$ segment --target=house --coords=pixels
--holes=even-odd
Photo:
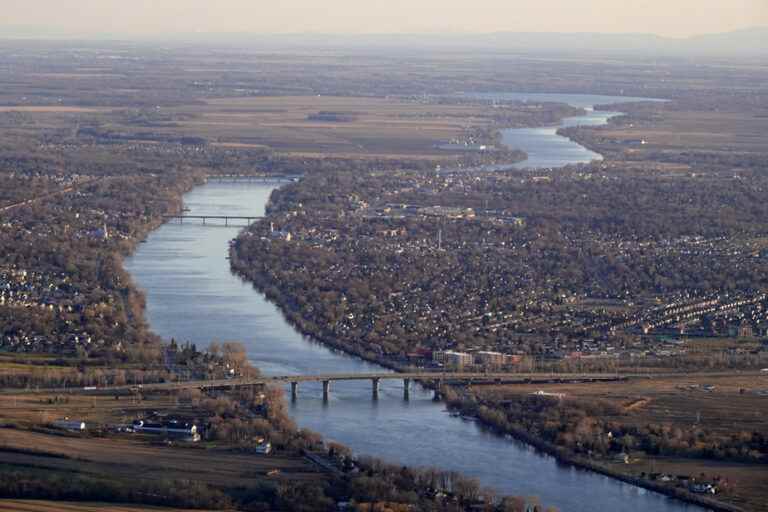
[[[560,393],[546,392],[542,390],[539,390],[530,394],[537,396],[544,396],[556,398],[560,400],[561,400],[565,397],[565,393]]]
[[[267,441],[268,442],[262,442],[258,444],[257,445],[254,449],[255,452],[259,454],[267,455],[272,452],[272,448],[271,443]]]
[[[614,461],[617,462],[625,464],[629,464],[630,460],[630,459],[629,455],[623,452],[619,453],[614,456]]]
[[[57,420],[52,423],[53,427],[73,432],[81,432],[86,430],[86,422],[79,420],[71,420],[67,418],[61,420]]]
[[[739,325],[738,332],[738,338],[754,338],[754,332],[751,324],[745,320]]]
[[[689,490],[694,493],[701,494],[717,494],[717,488],[713,484],[705,482],[700,482],[698,483],[694,483],[689,486]]]

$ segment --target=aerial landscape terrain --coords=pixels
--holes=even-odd
[[[757,28],[684,38],[558,30],[485,33],[314,36],[176,33],[146,37],[45,33],[20,25],[0,32],[0,512],[237,510],[244,511],[686,511],[768,512],[768,76],[767,29]]]

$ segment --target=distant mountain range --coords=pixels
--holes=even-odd
[[[311,33],[289,34],[217,33],[196,33],[138,37],[124,34],[81,34],[38,27],[0,26],[0,38],[30,38],[96,40],[164,40],[244,45],[277,48],[283,47],[346,48],[361,50],[419,48],[441,50],[478,49],[502,51],[549,52],[572,54],[641,54],[649,56],[674,56],[757,57],[768,56],[768,27],[756,27],[729,32],[695,36],[687,38],[673,38],[641,33],[616,34],[604,33],[571,33],[521,32],[421,34],[329,34]]]

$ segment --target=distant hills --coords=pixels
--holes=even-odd
[[[561,54],[640,54],[648,56],[670,56],[757,57],[768,56],[768,27],[756,27],[722,33],[700,35],[687,38],[673,38],[641,33],[613,34],[609,33],[567,33],[521,32],[422,34],[328,34],[312,33],[290,34],[216,33],[196,33],[138,37],[124,34],[81,34],[36,27],[0,26],[0,38],[27,39],[128,40],[134,39],[246,45],[273,48],[341,48],[357,50],[391,50],[420,48],[438,50],[482,49],[489,51],[549,52]]]

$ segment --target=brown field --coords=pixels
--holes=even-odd
[[[186,106],[169,109],[176,114],[188,114],[190,118],[177,122],[175,127],[152,129],[159,133],[172,133],[204,137],[213,143],[230,147],[253,147],[268,146],[280,151],[311,153],[357,155],[375,154],[400,155],[447,155],[433,147],[435,143],[462,135],[466,127],[486,124],[492,112],[490,108],[474,106],[428,105],[394,99],[310,96],[293,96],[289,97],[260,97],[213,99],[202,105]],[[355,119],[349,122],[310,121],[306,117],[321,111],[343,112],[353,114]],[[140,129],[115,124],[115,129]]]
[[[146,397],[140,401],[132,397],[125,396],[117,400],[112,396],[87,396],[76,394],[61,395],[64,401],[55,402],[56,395],[21,394],[0,394],[0,423],[10,423],[28,426],[50,422],[66,416],[83,420],[89,423],[125,423],[149,410],[171,410],[179,413],[193,412],[191,407],[176,403],[176,398],[164,396]]]
[[[223,449],[191,447],[185,448],[154,445],[135,438],[103,438],[51,435],[15,429],[0,429],[0,451],[3,463],[71,473],[75,472],[95,476],[109,475],[116,478],[171,479],[187,479],[227,487],[252,484],[255,479],[286,478],[292,480],[314,480],[325,478],[314,466],[300,457],[242,454]],[[50,454],[64,455],[71,458],[48,457],[44,455],[9,452],[3,452],[4,447],[33,450]],[[276,477],[268,477],[267,473],[274,470],[280,471]]]
[[[663,457],[655,457],[651,459],[643,459],[628,465],[613,463],[607,464],[616,471],[637,473],[644,472],[656,472],[674,475],[699,475],[703,472],[707,477],[720,476],[727,478],[731,485],[726,502],[741,507],[751,512],[768,512],[768,468],[763,465],[753,465],[728,462],[703,461],[701,460]]]
[[[103,503],[84,503],[32,500],[18,500],[4,499],[0,501],[0,512],[193,512],[188,509],[167,508],[159,507],[126,505]]]
[[[74,106],[52,105],[50,106],[0,106],[0,112],[12,112],[35,113],[95,113],[108,112],[114,109],[107,107],[82,107]]]
[[[66,105],[34,106],[0,106],[0,113],[22,113],[28,116],[23,122],[13,119],[6,121],[0,120],[0,132],[33,137],[41,128],[71,130],[74,119],[86,126],[94,121],[104,130],[122,134],[123,142],[132,141],[131,136],[136,134],[135,142],[150,143],[155,141],[137,135],[151,132],[161,138],[204,137],[211,145],[236,149],[272,149],[299,155],[377,158],[382,157],[448,159],[456,154],[434,148],[435,144],[465,135],[467,128],[491,125],[495,111],[487,106],[425,104],[397,99],[375,98],[310,96],[283,96],[212,99],[194,104],[164,108],[158,111],[174,119],[155,125],[132,124],[130,117],[136,110],[123,107],[85,107]],[[355,119],[348,121],[312,121],[307,117],[323,111],[351,114]]]
[[[620,417],[622,422],[643,425],[650,423],[670,423],[689,427],[695,423],[699,412],[702,427],[721,432],[746,431],[757,431],[768,435],[768,396],[760,396],[755,393],[759,390],[768,390],[768,375],[730,376],[701,376],[695,375],[651,381],[642,378],[622,383],[564,384],[533,385],[506,387],[507,391],[530,393],[540,390],[549,392],[564,393],[566,397],[609,400],[626,407],[644,399],[642,407],[633,407],[630,415]],[[680,389],[690,384],[715,385],[714,391],[708,393],[702,389]],[[482,394],[484,388],[478,388],[478,392]]]
[[[555,384],[475,388],[479,395],[492,390],[503,390],[506,394],[531,393],[540,390],[565,394],[566,398],[577,398],[589,400],[608,400],[622,407],[625,414],[614,418],[622,423],[643,426],[649,424],[668,424],[688,429],[696,423],[698,414],[702,428],[724,433],[749,432],[756,431],[768,436],[768,396],[758,396],[755,391],[768,389],[768,375],[724,375],[703,376],[693,375],[652,381],[641,379],[621,383]],[[643,454],[631,465],[608,463],[613,469],[627,473],[655,472],[696,475],[703,473],[710,477],[717,475],[727,478],[733,487],[725,500],[751,511],[768,512],[768,466],[764,465],[694,459],[659,457],[648,457]],[[712,392],[703,391],[704,384],[716,386]],[[699,384],[698,390],[687,386]]]
[[[101,396],[26,394],[0,394],[0,425],[14,425],[20,428],[0,428],[0,463],[44,471],[71,473],[131,480],[138,475],[146,479],[187,479],[225,487],[253,484],[254,480],[287,479],[297,481],[324,479],[325,475],[313,464],[301,457],[273,454],[268,456],[242,453],[214,445],[188,445],[168,446],[151,436],[111,433],[102,438],[95,434],[69,434],[62,432],[31,431],[26,429],[48,425],[55,420],[67,417],[85,421],[90,431],[97,431],[100,425],[126,424],[136,418],[145,417],[148,411],[160,410],[173,415],[195,416],[200,413],[190,405],[179,404],[175,397],[158,395],[146,396],[142,401],[132,397]],[[30,450],[24,454],[12,450]],[[50,453],[65,457],[50,457]],[[277,474],[269,476],[275,469]]]
[[[648,144],[641,149],[637,148],[629,151],[642,151],[646,149],[661,150],[681,149],[714,151],[763,152],[768,148],[768,115],[741,112],[665,111],[649,126],[625,127],[601,130],[600,135],[612,140],[621,141],[645,139]]]

